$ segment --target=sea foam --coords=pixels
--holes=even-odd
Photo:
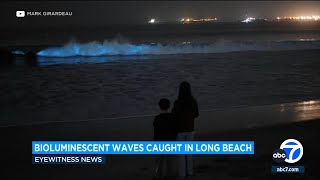
[[[126,42],[108,41],[99,42],[95,41],[87,43],[70,42],[60,47],[50,47],[42,50],[37,53],[38,56],[51,57],[62,57],[85,56],[94,56],[135,55],[159,55],[182,54],[194,54],[217,53],[229,52],[244,51],[261,51],[284,50],[314,49],[320,49],[320,41],[301,41],[297,40],[298,41],[229,41],[220,41],[208,43],[200,43],[184,42],[172,44],[151,43],[147,44],[135,44]]]

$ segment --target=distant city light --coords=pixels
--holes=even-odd
[[[244,20],[240,22],[242,22],[247,23],[255,21],[256,19],[252,17],[249,17]]]
[[[265,22],[269,20],[262,18],[260,18],[248,17],[249,18],[245,18],[247,19],[240,21],[244,23],[259,22]]]
[[[260,23],[276,21],[280,22],[291,21],[316,21],[320,22],[320,16],[318,15],[315,15],[311,16],[287,16],[281,17],[279,16],[269,20],[264,18],[250,17],[245,18],[247,19],[243,19],[239,22],[246,23]],[[176,22],[180,22],[183,24],[202,23],[209,23],[218,21],[218,19],[216,18],[195,18],[189,17],[187,18],[181,18],[180,20],[176,20]],[[160,23],[157,19],[153,18],[148,21],[149,24],[156,24]],[[172,21],[166,21],[168,22],[162,21],[161,20],[162,25],[164,23],[172,23]]]
[[[292,17],[278,17],[275,19],[280,20],[289,20],[304,21],[318,21],[320,20],[320,16],[294,16]]]
[[[181,22],[185,23],[200,22],[212,22],[217,21],[217,18],[202,18],[198,19],[188,18],[187,19],[183,18],[182,17]]]
[[[150,19],[148,23],[152,24],[156,23],[156,20],[154,19]]]

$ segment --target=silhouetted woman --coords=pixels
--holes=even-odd
[[[190,84],[187,82],[182,82],[180,85],[178,98],[175,102],[172,111],[176,119],[177,123],[177,140],[180,141],[189,141],[193,140],[194,136],[194,121],[199,115],[197,102],[193,96],[192,96]],[[178,158],[179,170],[178,170],[180,179],[181,178],[185,178],[187,176],[192,176],[193,174],[193,162],[192,155],[179,155]]]

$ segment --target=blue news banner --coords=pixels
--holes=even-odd
[[[105,155],[112,154],[254,154],[254,141],[32,141],[32,163],[35,164],[105,164],[106,160]]]

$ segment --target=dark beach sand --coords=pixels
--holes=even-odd
[[[319,145],[317,137],[319,137],[320,119],[291,122],[287,122],[276,125],[269,125],[264,127],[244,128],[240,128],[231,130],[207,132],[197,132],[196,140],[255,140],[255,155],[195,155],[195,176],[190,179],[288,179],[319,179],[318,166],[320,159],[317,155]],[[113,129],[110,124],[104,121],[88,121],[90,122],[67,123],[53,123],[38,125],[10,127],[0,129],[0,136],[2,140],[1,153],[1,162],[5,167],[2,171],[2,176],[7,177],[4,179],[22,179],[20,178],[44,179],[152,179],[154,157],[151,155],[106,155],[107,163],[104,165],[31,165],[31,141],[36,140],[143,140],[149,140],[153,137],[150,132],[151,124],[149,129],[141,128],[135,126]],[[271,165],[280,165],[272,161],[272,152],[279,147],[282,142],[289,138],[294,138],[299,140],[304,146],[304,155],[302,159],[294,165],[305,165],[305,174],[271,174]],[[246,110],[251,111],[247,108],[241,108],[232,112],[235,121],[247,121],[242,113]],[[271,109],[273,106],[267,107],[270,113],[275,113]]]

